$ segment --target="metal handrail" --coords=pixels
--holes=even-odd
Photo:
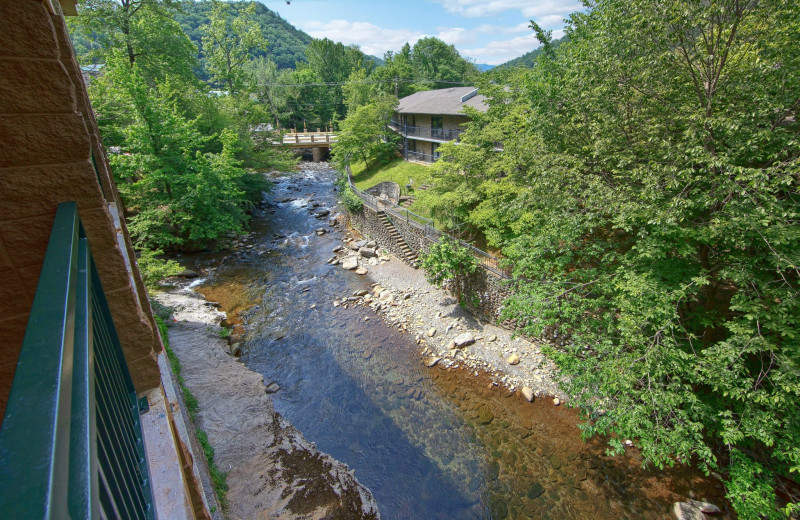
[[[433,243],[438,243],[443,236],[447,236],[463,247],[467,248],[478,261],[480,266],[505,279],[511,278],[511,269],[501,267],[501,259],[481,250],[466,242],[436,228],[433,221],[410,211],[385,199],[380,199],[363,191],[356,187],[352,179],[352,171],[349,165],[345,165],[348,185],[356,195],[360,197],[365,204],[376,211],[384,211],[389,217],[393,216],[409,225],[421,230],[424,238]]]
[[[140,421],[140,407],[75,203],[61,203],[57,211],[6,409],[0,437],[0,518],[114,518],[153,519],[155,514]]]
[[[414,126],[409,126],[401,123],[395,120],[391,120],[388,126],[392,129],[407,137],[416,137],[424,139],[429,139],[441,142],[446,142],[454,140],[457,142],[460,140],[460,135],[465,131],[460,129],[450,129],[426,127]]]

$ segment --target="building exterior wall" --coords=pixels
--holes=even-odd
[[[0,0],[0,180],[0,418],[4,411],[57,206],[62,201],[76,201],[136,389],[140,392],[156,387],[160,381],[156,355],[162,347],[138,268],[124,219],[119,215],[120,201],[63,17],[48,0]]]

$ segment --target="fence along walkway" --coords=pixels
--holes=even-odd
[[[423,237],[431,243],[438,243],[443,236],[448,236],[463,247],[467,248],[477,260],[481,267],[504,279],[511,278],[511,269],[501,267],[501,261],[496,257],[477,248],[466,242],[435,228],[433,221],[412,212],[387,200],[378,198],[363,191],[356,187],[352,180],[352,172],[349,165],[346,165],[346,171],[349,186],[361,199],[369,207],[377,211],[383,211],[388,215],[416,228],[422,231]]]

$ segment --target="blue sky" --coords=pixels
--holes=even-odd
[[[561,37],[565,19],[569,14],[582,8],[580,0],[328,0],[293,0],[287,5],[286,0],[259,0],[292,24],[316,38],[326,38],[347,44],[358,44],[365,53],[382,57],[386,50],[398,51],[405,42],[413,43],[422,37],[435,36],[455,46],[463,56],[479,63],[497,65],[534,49],[539,45],[529,27],[529,20],[533,19],[544,28],[553,30],[553,37]]]

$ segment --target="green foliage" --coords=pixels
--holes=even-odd
[[[159,250],[150,250],[145,248],[140,250],[137,262],[142,278],[149,291],[153,291],[158,289],[157,283],[163,279],[177,274],[184,270],[177,261],[162,258],[163,251]]]
[[[398,52],[387,52],[384,57],[384,64],[376,69],[371,76],[385,93],[393,94],[401,98],[419,91],[450,87],[457,84],[470,85],[479,77],[479,72],[475,65],[462,57],[454,47],[435,37],[426,37],[417,41],[412,48],[407,42]]]
[[[583,432],[635,439],[647,462],[660,466],[683,462],[728,473],[728,492],[741,517],[770,516],[777,507],[773,489],[778,475],[796,475],[800,468],[800,353],[798,284],[800,279],[800,155],[797,93],[800,89],[800,11],[784,2],[670,2],[605,0],[570,18],[567,42],[538,57],[535,68],[504,71],[504,85],[480,84],[483,93],[492,97],[487,114],[476,113],[459,146],[441,145],[443,160],[433,166],[440,210],[480,229],[514,266],[515,292],[505,307],[505,316],[517,319],[532,336],[551,326],[570,342],[549,349],[565,377],[565,387],[588,419]],[[495,141],[504,143],[503,153],[493,152]]]
[[[223,511],[227,511],[228,507],[228,503],[226,495],[228,490],[227,479],[227,473],[220,470],[214,462],[215,452],[209,441],[205,431],[197,429],[196,436],[202,448],[209,465],[209,471],[216,495],[220,502]]]
[[[363,202],[361,198],[347,185],[345,188],[341,190],[340,194],[341,201],[350,212],[353,213],[361,211],[363,207]]]
[[[426,272],[426,278],[432,284],[439,287],[444,286],[446,282],[451,281],[458,302],[462,303],[462,291],[461,287],[465,277],[477,270],[477,260],[467,248],[445,234],[438,243],[434,243],[421,256],[421,266]]]
[[[229,4],[213,0],[208,23],[200,28],[202,33],[202,47],[207,69],[213,81],[227,89],[229,94],[239,93],[244,86],[246,76],[244,66],[252,59],[255,52],[266,50],[267,43],[255,18],[256,4],[252,3],[234,13]]]
[[[289,69],[295,67],[295,63],[305,61],[305,49],[312,39],[308,34],[299,30],[281,18],[279,14],[269,9],[262,2],[237,1],[227,2],[231,10],[238,12],[246,9],[254,3],[255,7],[253,18],[259,26],[264,37],[270,43],[266,49],[258,49],[253,53],[253,58],[267,58],[274,62],[279,69]],[[202,35],[201,27],[208,24],[213,5],[210,0],[188,0],[180,3],[178,12],[175,16],[183,30],[197,47],[201,46]]]
[[[502,64],[495,68],[496,69],[519,67],[532,68],[535,64],[537,59],[544,51],[544,47],[541,46],[537,48],[509,61]],[[553,49],[557,48],[561,43],[569,40],[568,35],[559,39],[553,39],[550,43]],[[492,72],[496,72],[494,68]]]
[[[367,104],[359,107],[341,122],[338,137],[338,142],[333,145],[331,150],[334,161],[341,169],[353,159],[359,159],[363,161],[368,169],[372,164],[381,164],[386,162],[396,155],[399,138],[395,133],[388,129],[388,125],[397,104],[397,99],[392,96],[382,95]]]

